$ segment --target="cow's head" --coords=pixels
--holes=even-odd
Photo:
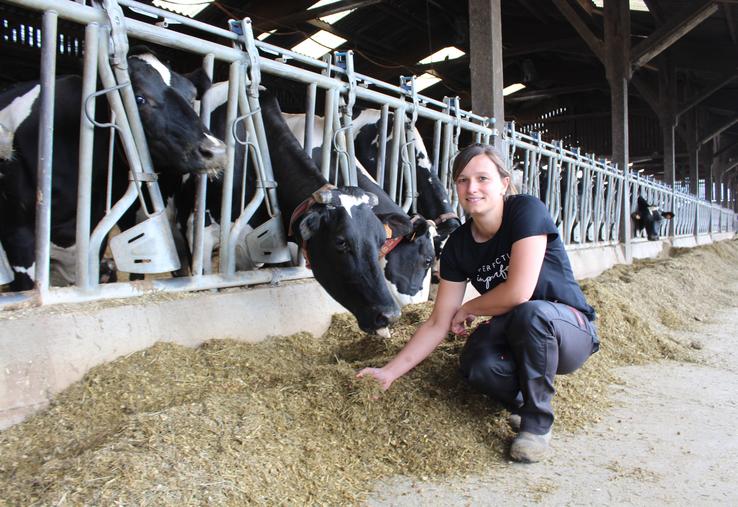
[[[393,298],[401,306],[427,301],[430,284],[430,269],[434,261],[434,246],[433,239],[436,235],[434,223],[416,215],[412,220],[413,231],[404,235],[401,240],[390,252],[386,254],[382,261],[385,278]]]
[[[139,48],[132,51],[133,55],[128,58],[129,71],[134,93],[154,166],[159,170],[167,170],[183,174],[192,173],[203,173],[216,174],[223,170],[226,164],[226,155],[225,144],[211,134],[194,111],[193,106],[196,99],[209,88],[211,81],[201,68],[187,75],[177,74],[150,52]]]
[[[656,241],[660,239],[659,232],[660,226],[663,219],[670,219],[674,216],[673,212],[667,211],[661,211],[658,206],[652,206],[640,195],[637,201],[637,210],[630,215],[634,221],[636,227],[636,231],[645,230],[648,240],[652,241]]]
[[[355,316],[361,329],[367,332],[386,334],[389,323],[399,317],[400,310],[390,294],[379,264],[380,249],[387,238],[386,228],[372,210],[377,201],[376,196],[355,187],[340,187],[333,189],[322,189],[314,194],[315,202],[292,225],[294,234],[305,250],[315,278],[331,296]]]

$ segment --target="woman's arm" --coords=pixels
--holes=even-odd
[[[484,294],[468,301],[459,308],[452,320],[451,331],[457,334],[466,334],[464,325],[477,316],[494,316],[506,313],[515,307],[529,300],[534,292],[540,273],[545,254],[547,242],[547,235],[538,235],[524,238],[517,241],[512,245],[506,280]]]
[[[449,330],[452,318],[461,305],[466,287],[466,282],[453,282],[441,280],[431,316],[419,327],[405,346],[391,361],[381,368],[365,368],[358,373],[357,377],[370,375],[380,382],[383,390],[387,390],[395,380],[409,371],[422,361],[443,341]]]

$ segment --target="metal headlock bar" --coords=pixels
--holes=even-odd
[[[416,167],[417,119],[433,123],[432,169],[449,193],[451,205],[459,211],[458,200],[450,172],[463,130],[477,142],[487,142],[502,133],[511,167],[522,174],[521,190],[544,198],[568,248],[588,248],[636,240],[620,237],[620,223],[634,207],[639,193],[655,204],[671,207],[675,214],[672,233],[676,237],[735,231],[735,213],[682,191],[679,182],[672,187],[618,168],[611,163],[564,147],[562,143],[544,143],[539,133],[523,134],[512,123],[499,129],[494,119],[461,110],[458,97],[447,97],[442,101],[419,95],[413,77],[404,77],[395,85],[355,72],[352,51],[329,53],[319,60],[254,39],[250,19],[232,20],[226,30],[133,0],[101,0],[94,6],[66,0],[0,0],[24,9],[44,12],[41,65],[42,87],[36,235],[36,292],[0,295],[0,306],[36,297],[41,303],[68,302],[140,295],[151,290],[185,291],[269,283],[313,276],[302,266],[239,271],[236,251],[246,249],[254,263],[286,262],[289,258],[259,101],[259,88],[263,72],[306,85],[304,149],[312,156],[318,92],[324,94],[321,172],[329,179],[334,155],[344,181],[356,185],[353,108],[358,100],[380,108],[378,130],[377,181],[402,208],[416,212],[418,195]],[[226,109],[226,152],[228,164],[222,178],[219,272],[210,274],[210,246],[205,245],[207,177],[198,175],[194,217],[192,277],[146,281],[146,286],[133,283],[98,284],[100,246],[123,214],[138,198],[144,211],[157,226],[143,232],[158,242],[154,248],[169,251],[171,231],[163,216],[164,209],[127,70],[128,37],[201,56],[207,73],[212,78],[215,62],[230,66],[228,86],[215,85],[203,96],[199,111],[204,124],[209,127],[211,111],[223,104]],[[55,76],[56,26],[58,18],[85,25],[85,41],[78,188],[76,285],[69,287],[49,287],[51,156],[53,152],[53,107]],[[123,196],[115,203],[108,203],[106,216],[96,224],[90,224],[92,164],[96,99],[101,94],[107,97],[111,111],[111,137],[119,137],[130,166],[131,180]],[[131,7],[163,19],[171,19],[208,38],[190,35],[126,17],[121,7]],[[236,148],[245,150],[238,216],[232,216]],[[14,275],[0,246],[0,284]],[[264,206],[270,219],[249,229],[258,207]],[[134,230],[118,239],[130,247],[138,234]],[[147,210],[140,191],[146,186],[154,212]],[[246,171],[253,171],[254,188],[246,192]],[[155,268],[160,271],[172,270],[175,263],[169,260]],[[96,91],[98,73],[103,89]]]

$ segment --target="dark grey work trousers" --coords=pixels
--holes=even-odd
[[[513,412],[521,415],[521,430],[540,435],[547,433],[553,424],[554,418],[551,402],[555,393],[554,384],[554,375],[571,373],[580,367],[592,353],[599,349],[599,341],[594,324],[577,310],[565,304],[536,300],[521,304],[506,314],[495,317],[480,326],[469,336],[460,357],[461,374],[474,388],[501,402]]]

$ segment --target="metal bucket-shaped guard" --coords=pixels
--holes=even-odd
[[[150,216],[149,218],[112,238],[110,242],[110,246],[114,260],[118,269],[125,272],[142,274],[171,272],[180,268],[180,264],[171,230],[165,212],[160,212]]]
[[[14,274],[12,269],[10,265],[5,252],[0,244],[0,285],[5,284],[11,282],[14,278]]]
[[[245,238],[249,254],[253,261],[273,264],[291,261],[291,256],[287,244],[286,238],[280,215],[276,215],[248,233]]]

